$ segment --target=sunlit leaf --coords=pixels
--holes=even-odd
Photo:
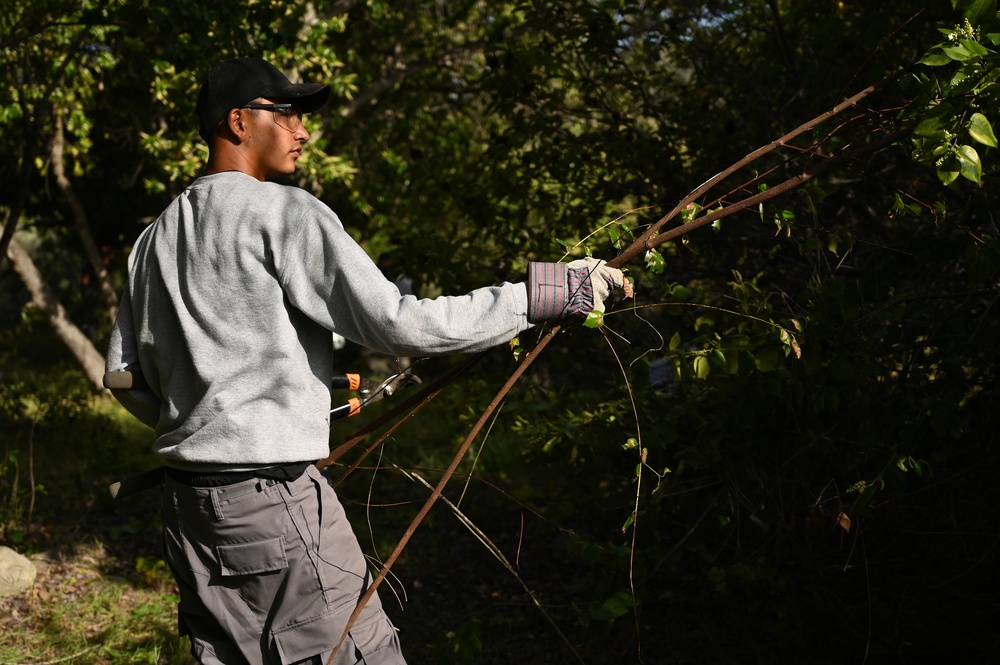
[[[652,273],[657,274],[662,273],[665,267],[665,259],[658,251],[651,249],[645,253],[645,265]]]
[[[700,379],[705,379],[710,375],[711,371],[710,362],[705,356],[699,355],[694,358],[693,366],[696,377]]]
[[[952,47],[946,47],[942,49],[945,54],[953,60],[963,62],[969,59],[973,54],[966,48],[962,46],[954,46]]]
[[[598,310],[592,310],[587,316],[583,323],[584,326],[590,328],[601,328],[604,324],[604,313]]]
[[[919,62],[921,64],[933,67],[946,65],[951,63],[952,59],[947,55],[941,52],[927,53]]]
[[[960,167],[960,172],[963,177],[977,184],[981,184],[982,178],[982,165],[977,151],[972,146],[966,145],[961,145],[957,150]]]
[[[974,113],[971,118],[968,127],[969,134],[973,139],[982,144],[992,147],[998,147],[998,143],[992,127],[986,116],[981,113]]]
[[[961,166],[957,157],[950,153],[947,157],[943,158],[936,168],[937,173],[940,180],[944,185],[950,185],[958,178],[961,173]]]
[[[974,55],[981,56],[989,55],[989,51],[979,43],[973,40],[964,39],[960,42],[967,50]]]

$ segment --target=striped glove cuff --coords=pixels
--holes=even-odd
[[[527,283],[529,300],[528,319],[532,323],[570,319],[584,319],[594,308],[594,294],[590,276],[591,270],[586,267],[580,268],[570,268],[568,264],[537,262],[530,262],[528,269],[528,279]]]

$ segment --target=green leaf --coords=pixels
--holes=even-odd
[[[964,39],[960,42],[968,51],[974,55],[981,56],[985,56],[989,54],[989,51],[979,43],[973,40]]]
[[[937,167],[937,174],[941,182],[946,186],[952,184],[958,178],[961,173],[961,166],[958,159],[955,155],[947,155]]]
[[[938,106],[927,114],[917,125],[913,133],[918,136],[933,137],[953,121],[953,116],[950,115],[949,110],[942,106]]]
[[[755,355],[754,359],[757,369],[762,372],[768,372],[772,371],[777,367],[778,355],[776,349],[771,348],[758,351]]]
[[[694,372],[698,379],[705,379],[711,374],[711,368],[709,360],[704,356],[700,355],[695,357],[693,365],[694,365]]]
[[[680,302],[687,302],[692,297],[692,290],[685,286],[680,284],[678,284],[671,288],[670,294],[673,299]]]
[[[652,273],[657,274],[662,273],[665,267],[665,259],[658,251],[650,249],[645,253],[645,262],[646,266]]]
[[[702,208],[698,203],[691,203],[681,212],[682,224],[686,224],[693,221]]]
[[[966,4],[962,12],[963,17],[967,19],[974,25],[979,24],[984,18],[995,14],[997,10],[997,4],[996,0],[973,0]]]
[[[724,373],[728,372],[728,365],[726,356],[720,349],[714,349],[708,358],[713,370]]]
[[[676,350],[680,346],[682,339],[679,333],[680,332],[676,332],[671,338],[669,345],[670,350]]]
[[[635,513],[632,513],[626,520],[624,524],[622,525],[621,529],[623,533],[627,531],[630,526],[634,523],[635,517]]]
[[[711,330],[715,325],[715,321],[712,317],[705,315],[697,316],[694,326],[698,332],[703,332],[706,330]]]
[[[969,59],[973,55],[968,49],[963,46],[954,46],[952,47],[946,47],[942,49],[945,54],[953,60],[963,62]]]
[[[618,243],[620,235],[617,229],[614,225],[610,225],[607,230],[610,239],[613,246],[618,247],[617,243]]]
[[[967,179],[977,184],[981,184],[982,178],[982,166],[980,158],[977,151],[972,146],[966,145],[958,146],[957,153],[960,166],[960,174]]]
[[[981,113],[974,113],[971,118],[968,127],[969,134],[973,139],[982,144],[992,147],[998,147],[998,143],[992,127],[987,118]]]
[[[933,53],[927,53],[919,62],[919,64],[934,67],[946,65],[951,63],[952,59],[947,55],[942,52],[937,52]]]
[[[604,313],[598,310],[592,310],[587,316],[583,323],[584,326],[590,328],[601,328],[604,324]]]

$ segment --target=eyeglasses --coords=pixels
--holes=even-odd
[[[282,104],[249,104],[239,107],[243,109],[260,110],[267,110],[272,111],[272,116],[276,124],[280,127],[290,132],[294,132],[302,128],[302,124],[301,113],[291,104],[286,103]]]

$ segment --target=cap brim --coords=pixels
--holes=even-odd
[[[304,113],[313,112],[323,107],[328,101],[332,90],[328,84],[312,83],[303,83],[301,84],[290,84],[286,86],[270,86],[261,91],[261,97],[278,100],[286,100],[293,103]]]

